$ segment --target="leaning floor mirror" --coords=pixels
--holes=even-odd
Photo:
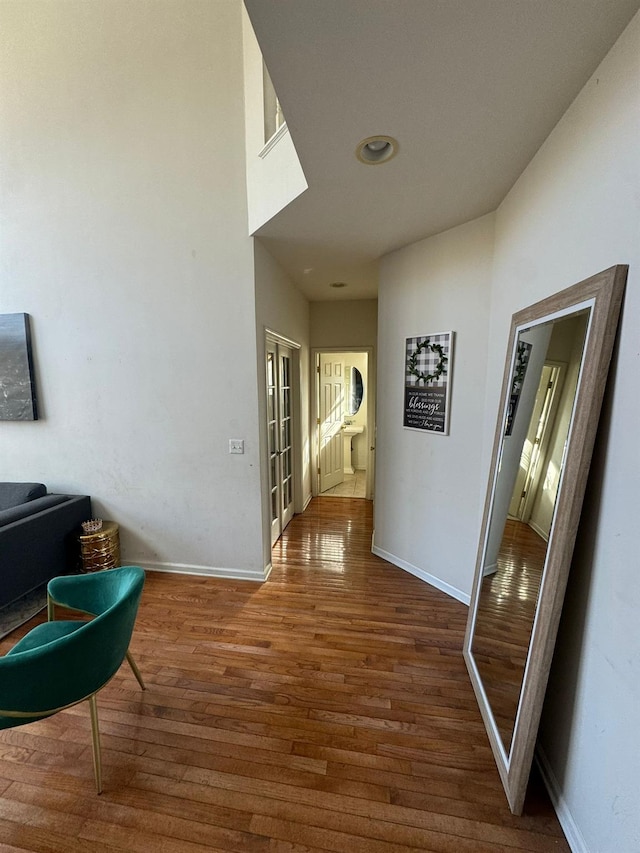
[[[559,621],[627,274],[626,266],[613,267],[514,314],[512,320],[503,385],[463,653],[512,813],[522,812]]]

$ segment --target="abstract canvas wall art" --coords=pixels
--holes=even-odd
[[[0,420],[34,420],[38,419],[29,319],[29,315],[22,313],[0,315]]]

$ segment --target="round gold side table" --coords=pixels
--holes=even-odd
[[[92,533],[79,532],[78,539],[80,547],[81,571],[86,573],[120,566],[119,526],[113,521],[103,521],[102,527],[99,531]]]

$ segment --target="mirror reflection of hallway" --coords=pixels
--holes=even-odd
[[[554,464],[554,471],[559,470],[561,463],[556,459],[550,459],[550,447],[554,424],[559,407],[566,363],[545,362],[537,391],[528,432],[524,442],[515,484],[508,512],[509,517],[529,524],[543,539],[548,540],[551,522],[551,517],[558,485],[558,477],[548,470],[549,463]],[[545,488],[550,494],[543,495]]]
[[[504,375],[463,653],[511,811],[517,815],[522,813],[572,556],[604,392],[627,275],[627,266],[616,265],[519,311],[512,318]],[[513,518],[514,486],[524,457],[529,471],[532,452],[522,453],[532,435],[535,442],[546,422],[552,433],[538,479],[535,502],[544,502],[550,521],[535,525]],[[566,364],[565,376],[555,419],[541,417],[544,408],[552,408],[551,396],[536,409],[535,398],[539,397],[541,377],[548,364]],[[522,516],[522,503],[516,491],[517,513]]]
[[[525,388],[516,411],[512,434],[505,434],[500,475],[495,494],[504,489],[505,512],[501,519],[497,513],[491,524],[494,546],[487,548],[484,576],[479,600],[473,651],[505,750],[510,749],[546,558],[547,549],[573,411],[588,322],[588,312],[581,311],[520,335],[534,342],[529,391]],[[544,352],[535,363],[536,347]],[[513,449],[508,448],[510,440],[517,443]]]
[[[370,420],[369,353],[365,351],[324,351],[317,354],[316,368],[317,382],[316,396],[317,402],[318,494],[329,497],[368,498],[371,490],[370,471],[373,448],[371,439],[372,427]]]

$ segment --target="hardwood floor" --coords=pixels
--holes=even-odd
[[[303,515],[295,517],[274,551],[272,576],[265,585],[153,573],[148,576],[131,649],[148,684],[143,694],[126,664],[100,695],[104,793],[97,797],[93,786],[88,708],[86,703],[35,724],[0,732],[0,849],[3,853],[77,851],[304,853],[353,853],[559,851],[569,850],[541,782],[533,778],[522,818],[513,817],[508,810],[461,654],[467,607],[371,554],[371,502],[317,498]],[[4,653],[34,621],[0,643]]]

